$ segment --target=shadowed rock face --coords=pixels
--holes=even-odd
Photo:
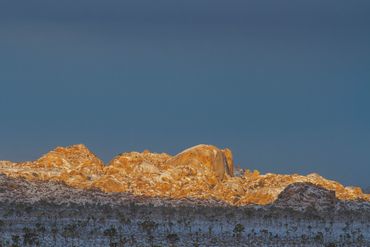
[[[291,208],[304,211],[305,209],[310,208],[314,209],[318,211],[326,211],[334,209],[337,201],[334,191],[331,191],[324,188],[311,183],[294,183],[287,186],[279,195],[277,199],[274,204],[279,207],[287,208]]]
[[[199,145],[185,150],[174,156],[164,153],[152,153],[148,151],[123,153],[117,156],[106,165],[82,144],[65,147],[59,147],[43,156],[38,160],[31,162],[14,163],[7,161],[0,161],[0,173],[15,178],[23,178],[30,181],[42,181],[61,182],[72,187],[80,189],[97,189],[104,192],[126,192],[137,196],[162,197],[176,199],[190,198],[205,200],[216,200],[232,205],[263,204],[269,204],[275,201],[280,193],[290,185],[298,182],[309,183],[320,186],[330,191],[334,191],[337,198],[343,200],[365,200],[370,201],[370,195],[362,193],[361,189],[353,187],[345,187],[337,182],[326,179],[316,174],[312,174],[305,176],[295,174],[291,175],[247,173],[238,177],[233,176],[234,172],[232,152],[228,149],[220,149],[211,145]],[[288,192],[299,196],[303,188],[296,191],[289,187]],[[308,199],[305,197],[291,197],[297,200]]]

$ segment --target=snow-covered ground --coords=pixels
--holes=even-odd
[[[0,246],[192,246],[370,246],[370,208],[368,202],[336,202],[333,208],[322,211],[311,208],[290,208],[288,204],[280,205],[235,207],[227,206],[219,202],[190,200],[175,201],[162,198],[138,198],[131,195],[120,193],[109,194],[98,191],[77,190],[60,184],[31,182],[0,176]]]

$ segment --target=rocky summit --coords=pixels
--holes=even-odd
[[[107,165],[84,145],[80,144],[66,147],[58,147],[43,156],[36,161],[15,163],[8,161],[0,161],[0,173],[12,178],[21,178],[29,181],[60,182],[77,189],[84,189],[99,190],[103,192],[125,192],[136,196],[159,197],[170,199],[182,199],[187,198],[201,200],[213,200],[236,206],[255,204],[263,205],[270,204],[276,200],[281,192],[288,190],[290,194],[300,194],[301,189],[293,188],[288,186],[297,183],[309,183],[329,191],[339,200],[354,201],[370,201],[370,195],[362,192],[360,188],[354,187],[346,187],[337,182],[326,179],[316,174],[310,174],[306,176],[294,174],[290,175],[273,174],[269,173],[262,175],[257,171],[251,172],[247,170],[242,174],[235,177],[234,172],[233,156],[230,149],[221,149],[211,145],[198,145],[187,149],[174,156],[164,153],[153,153],[147,150],[140,152],[127,152],[117,155]],[[301,198],[289,196],[298,200]],[[281,197],[279,201],[285,201]]]

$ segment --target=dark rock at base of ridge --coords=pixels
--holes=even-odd
[[[309,209],[319,211],[328,211],[334,209],[336,205],[337,201],[334,191],[331,191],[324,188],[308,182],[301,183],[295,183],[291,184],[284,189],[278,196],[277,200],[274,202],[274,206],[278,207],[289,208],[300,211],[305,211]]]

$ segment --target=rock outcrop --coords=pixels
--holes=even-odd
[[[334,210],[336,205],[337,200],[334,192],[326,189],[320,186],[310,183],[294,183],[289,185],[279,194],[277,199],[274,203],[275,206],[285,208],[292,208],[296,210],[303,211],[308,209],[312,209],[318,211],[325,211]]]
[[[121,153],[106,165],[82,144],[65,147],[59,147],[43,156],[38,160],[31,162],[14,163],[7,161],[0,161],[0,173],[15,178],[22,178],[33,181],[42,181],[61,182],[72,187],[80,189],[99,190],[105,192],[125,192],[138,196],[160,197],[174,199],[192,199],[213,200],[235,205],[259,204],[261,205],[270,204],[276,200],[281,192],[288,188],[290,192],[294,194],[296,188],[299,197],[301,189],[288,186],[297,183],[310,183],[334,192],[336,197],[341,200],[365,200],[370,201],[370,195],[364,193],[357,187],[345,187],[337,182],[326,179],[316,174],[312,174],[305,176],[295,174],[291,175],[267,174],[261,175],[257,173],[246,172],[243,176],[234,176],[233,158],[231,150],[218,148],[210,145],[199,145],[185,150],[174,156],[164,153],[153,153],[149,151]]]
[[[221,150],[214,146],[208,145],[198,145],[185,150],[167,161],[168,166],[177,166],[200,167],[204,166],[214,172],[218,180],[222,181],[225,175],[233,176],[233,164],[231,151],[229,149]]]

